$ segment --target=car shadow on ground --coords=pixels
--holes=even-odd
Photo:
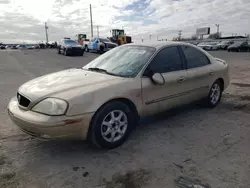
[[[186,125],[167,125],[161,122],[168,120],[170,120],[179,116],[185,115],[187,112],[191,113],[191,111],[199,110],[203,111],[207,111],[209,109],[203,108],[196,104],[191,104],[193,105],[188,105],[178,108],[167,111],[153,116],[142,118],[137,126],[135,130],[124,144],[118,148],[111,150],[107,150],[94,147],[86,141],[40,141],[33,139],[34,141],[40,149],[39,150],[44,153],[54,156],[58,155],[63,156],[79,154],[83,154],[86,155],[91,154],[95,154],[99,155],[100,154],[116,152],[121,152],[124,148],[128,151],[131,150],[131,141],[136,140],[139,142],[143,143],[145,140],[138,141],[138,136],[142,134],[149,134],[152,129],[156,130],[157,129],[167,128],[168,129],[180,128]]]

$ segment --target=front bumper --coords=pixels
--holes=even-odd
[[[11,119],[16,125],[20,127],[22,131],[32,136],[42,139],[58,139],[83,140],[87,139],[88,130],[93,114],[94,113],[89,113],[81,115],[75,116],[50,116],[19,108],[18,100],[14,97],[10,102],[8,106],[8,113]]]
[[[67,52],[71,54],[80,54],[84,52],[84,50],[85,49],[81,48],[76,47],[78,48],[71,47],[73,48],[67,48]]]

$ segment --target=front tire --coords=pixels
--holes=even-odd
[[[135,123],[135,119],[134,115],[131,110],[127,105],[123,103],[118,101],[114,101],[106,104],[99,110],[97,112],[94,117],[92,121],[91,126],[88,137],[91,142],[91,143],[100,148],[111,149],[115,148],[123,144],[126,140],[130,134],[132,130]]]
[[[215,81],[210,89],[208,96],[206,99],[206,106],[210,108],[213,108],[217,106],[220,102],[223,90],[222,85],[222,83],[218,80],[216,81]]]
[[[82,50],[82,53],[81,51],[80,56],[83,56],[84,54],[84,50]]]
[[[64,49],[64,55],[67,56],[68,56],[68,54],[67,49]]]

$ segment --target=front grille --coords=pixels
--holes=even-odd
[[[30,100],[22,95],[18,93],[17,92],[17,97],[19,105],[23,106],[24,107],[28,107],[30,103]]]

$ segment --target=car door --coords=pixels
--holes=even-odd
[[[190,46],[181,45],[181,49],[183,53],[186,64],[187,72],[187,76],[186,85],[189,89],[188,97],[189,97],[190,102],[201,99],[208,95],[209,89],[215,78],[214,77],[214,68],[206,54],[200,50]]]
[[[97,38],[93,38],[93,40],[92,38],[88,46],[88,49],[93,50],[94,50],[94,42],[96,39]]]
[[[170,47],[166,47],[159,51],[155,57],[152,60],[145,70],[143,74],[142,81],[142,100],[144,107],[144,114],[149,115],[163,111],[175,107],[184,103],[187,101],[186,94],[188,88],[186,86],[185,81],[187,77],[187,72],[184,65],[183,60],[180,55],[179,50],[177,46],[172,46]],[[162,85],[157,84],[152,81],[152,76],[156,73],[161,73],[165,81],[166,82]]]
[[[100,39],[96,38],[93,43],[93,49],[97,51],[100,49],[98,48],[99,46],[99,40]]]

